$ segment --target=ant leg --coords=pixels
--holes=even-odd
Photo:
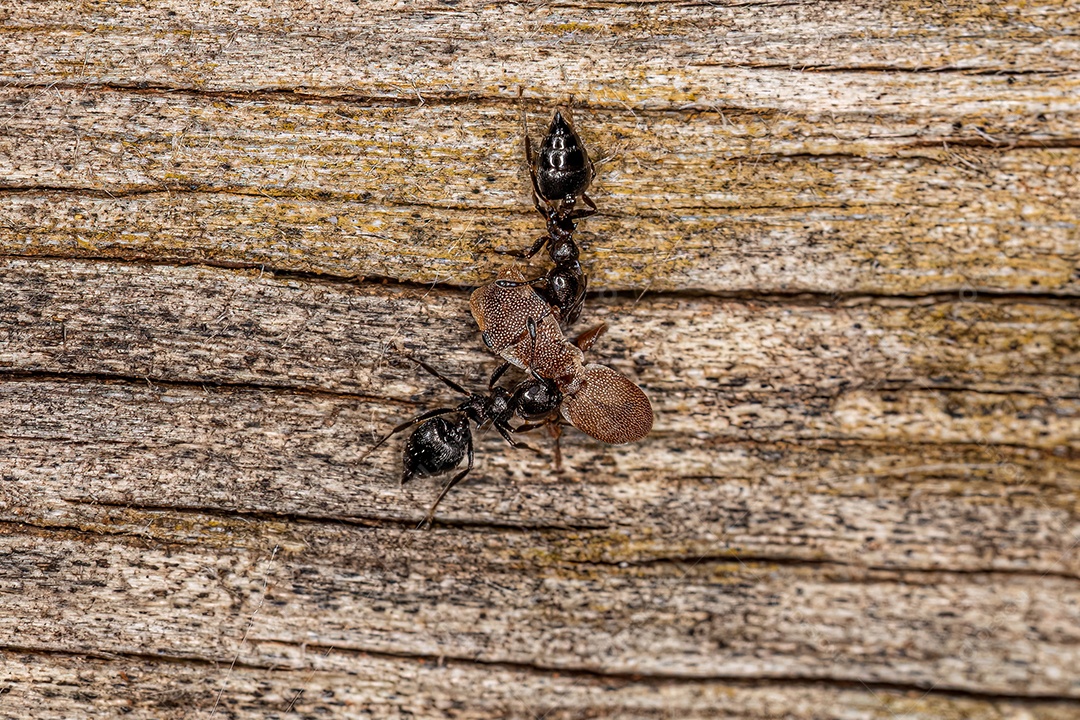
[[[556,471],[562,471],[562,458],[560,444],[560,440],[562,433],[562,425],[558,422],[551,422],[549,425],[549,432],[554,439],[554,466]]]
[[[451,488],[461,481],[473,468],[474,464],[474,453],[471,432],[467,436],[467,466],[465,470],[456,475],[448,482],[444,486],[435,501],[430,508],[425,518],[417,527],[417,529],[423,529],[425,525],[430,527],[433,522],[435,510]]]
[[[536,319],[527,316],[526,321],[527,329],[530,336],[532,345],[530,353],[529,371],[534,378],[543,382],[549,382],[549,380],[540,375],[536,369],[536,356],[537,328]]]
[[[572,211],[567,215],[567,219],[572,220],[579,219],[591,216],[598,212],[597,206],[587,194],[582,193],[581,198],[588,208],[579,208]]]
[[[527,251],[516,250],[512,251],[497,251],[501,254],[524,259],[529,259],[536,255],[550,238],[547,234],[539,237]]]
[[[541,195],[534,166],[530,164],[529,168],[533,189],[534,208],[543,216],[548,217],[555,212],[548,201]]]
[[[523,93],[522,88],[518,85],[518,92],[519,112],[521,116],[524,145],[526,160],[528,167],[532,170],[534,157],[532,151],[531,143],[527,121],[527,114],[524,107],[523,100]]]
[[[508,369],[512,365],[508,362],[505,362],[497,368],[492,374],[490,378],[488,387],[489,391],[494,388],[495,384]]]
[[[519,441],[512,437],[511,433],[517,431],[501,423],[496,423],[494,426],[505,441],[513,447],[519,449],[527,449],[539,455],[543,455],[542,451],[526,443]]]
[[[394,435],[420,423],[435,417],[451,413],[456,412],[456,408],[441,408],[424,413],[410,420],[395,427],[359,458],[358,462],[362,461],[377,449]]]
[[[457,383],[441,374],[440,372],[422,360],[412,357],[411,359],[416,362],[425,370],[459,393],[468,397],[472,394]]]
[[[525,286],[532,286],[537,284],[550,282],[548,276],[544,275],[531,280],[519,281],[515,281],[502,279],[496,281],[496,285],[502,288],[509,288]]]
[[[603,334],[607,331],[607,327],[606,323],[601,323],[595,327],[585,331],[580,334],[574,339],[573,344],[577,346],[583,352],[587,352]]]
[[[547,211],[541,203],[543,199],[539,189],[536,173],[535,156],[533,152],[532,145],[527,123],[527,114],[524,109],[521,92],[521,88],[519,86],[519,108],[522,120],[522,129],[526,161],[531,180],[533,191],[534,208],[543,215],[548,215]],[[529,256],[536,253],[535,249]]]
[[[552,422],[549,420],[545,420],[540,422],[524,423],[516,428],[510,428],[516,434],[527,433],[546,426]]]

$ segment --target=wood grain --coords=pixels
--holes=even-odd
[[[574,718],[596,710],[626,718],[655,718],[676,712],[687,718],[710,718],[725,712],[741,718],[772,720],[792,711],[830,720],[856,716],[876,720],[890,720],[896,715],[917,720],[957,717],[985,720],[1022,717],[1037,720],[1069,720],[1076,709],[1066,702],[999,700],[991,704],[967,697],[932,694],[922,696],[877,686],[837,689],[814,683],[784,685],[773,683],[703,682],[688,686],[636,679],[545,673],[526,668],[431,658],[399,658],[329,649],[312,654],[319,664],[328,659],[330,668],[300,671],[282,667],[264,668],[241,664],[229,668],[190,660],[113,656],[108,659],[28,651],[3,654],[3,673],[12,685],[8,699],[35,708],[35,717],[45,720],[67,720],[72,713],[117,712],[128,718],[187,719],[193,709],[225,716],[255,716],[273,719],[296,716],[367,714],[388,717],[453,715],[459,718]],[[468,703],[445,700],[460,688],[483,684],[485,692]],[[85,691],[86,685],[110,688],[101,695]]]
[[[146,654],[299,669],[330,665],[316,656],[327,648],[524,665],[536,668],[667,679],[750,678],[878,682],[1025,696],[1077,697],[1080,690],[1064,672],[1078,662],[1075,627],[1080,585],[1076,579],[1043,577],[1039,597],[1029,594],[1030,579],[1003,574],[901,573],[825,565],[791,566],[740,560],[601,565],[564,558],[543,534],[512,532],[439,532],[277,523],[248,527],[244,534],[266,529],[261,548],[236,548],[211,516],[194,515],[185,524],[203,527],[218,540],[189,545],[149,543],[139,538],[87,537],[72,533],[28,533],[22,527],[2,538],[15,592],[4,595],[0,632],[20,632],[23,644],[54,651]],[[14,594],[30,584],[35,592]]]
[[[308,4],[292,1],[268,7],[248,2],[214,2],[196,6],[131,3],[72,7],[56,0],[28,5],[8,0],[0,9],[5,25],[15,31],[5,65],[12,78],[49,82],[152,84],[223,91],[275,88],[342,91],[414,99],[434,95],[489,95],[520,83],[637,103],[685,103],[717,94],[735,74],[768,87],[771,69],[790,82],[772,87],[778,102],[797,102],[815,96],[790,69],[849,71],[853,82],[875,84],[879,70],[918,71],[962,70],[989,73],[1074,71],[1079,53],[1075,32],[1079,17],[1075,4],[1050,0],[989,6],[970,0],[934,6],[885,2],[619,3],[518,4],[506,7],[477,3],[402,5],[393,2]]]
[[[0,557],[0,717],[782,718],[1063,720],[1080,714],[1080,179],[1080,5],[1071,0],[1016,3],[763,2],[369,3],[61,3],[0,2]],[[606,447],[571,429],[563,439],[564,468],[479,432],[476,471],[441,505],[435,530],[413,530],[439,488],[437,479],[399,485],[401,439],[367,457],[372,442],[396,422],[459,399],[403,359],[412,352],[478,389],[494,366],[466,309],[469,289],[492,279],[542,228],[531,206],[521,155],[521,111],[537,134],[552,106],[573,96],[574,118],[599,166],[592,194],[602,210],[578,230],[591,291],[578,331],[604,321],[611,329],[590,355],[641,383],[657,411],[654,433],[634,446]]]
[[[602,164],[595,194],[605,214],[584,222],[585,265],[597,289],[917,294],[949,291],[1076,294],[1080,259],[1074,220],[1080,210],[1076,87],[1041,87],[994,119],[970,109],[941,110],[960,90],[937,87],[932,109],[919,107],[920,87],[899,98],[860,98],[860,110],[832,111],[825,126],[820,112],[717,108],[671,114],[600,110],[579,113],[579,124]],[[0,246],[9,253],[230,263],[349,277],[374,275],[421,282],[478,285],[495,275],[508,260],[492,250],[519,250],[538,232],[527,200],[517,111],[509,102],[489,107],[366,107],[340,100],[277,101],[170,92],[132,93],[81,88],[1,91],[0,102],[15,108],[0,132]],[[898,118],[892,104],[900,103],[908,113]]]

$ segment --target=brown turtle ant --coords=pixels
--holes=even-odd
[[[512,437],[514,433],[527,431],[546,424],[548,418],[560,408],[562,395],[555,383],[534,373],[531,378],[520,383],[511,390],[494,385],[509,365],[504,365],[491,376],[487,394],[472,393],[422,360],[412,358],[419,366],[467,399],[458,406],[431,410],[395,427],[371,447],[360,459],[364,459],[396,434],[419,424],[407,441],[404,448],[402,484],[413,478],[438,475],[456,468],[467,455],[467,467],[449,480],[444,486],[419,527],[431,523],[436,509],[449,490],[467,476],[474,466],[473,442],[470,422],[476,425],[478,431],[492,425],[511,446],[541,452],[535,448]],[[511,427],[508,422],[515,414],[526,421],[525,429]],[[458,415],[455,421],[444,416]]]
[[[560,413],[565,420],[595,439],[611,444],[623,444],[643,439],[651,429],[653,418],[651,404],[642,390],[630,380],[607,366],[584,363],[584,352],[604,330],[603,325],[584,333],[574,342],[568,341],[561,331],[553,310],[542,297],[529,288],[518,271],[508,270],[503,273],[510,285],[500,285],[498,281],[473,291],[470,301],[472,312],[482,332],[485,344],[507,362],[538,377],[551,379],[562,395]]]

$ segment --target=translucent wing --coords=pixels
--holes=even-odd
[[[652,428],[653,414],[649,399],[640,388],[629,379],[606,366],[595,364],[585,365],[585,373],[579,390],[564,401],[562,412],[564,418],[576,427],[597,440],[611,444],[622,444],[636,441],[645,437]]]

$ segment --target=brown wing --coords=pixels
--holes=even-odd
[[[597,440],[611,444],[622,444],[636,441],[645,437],[652,428],[653,416],[650,401],[641,389],[629,379],[606,366],[591,364],[586,366],[583,381],[578,392],[564,401],[562,411],[565,418],[576,427]]]

